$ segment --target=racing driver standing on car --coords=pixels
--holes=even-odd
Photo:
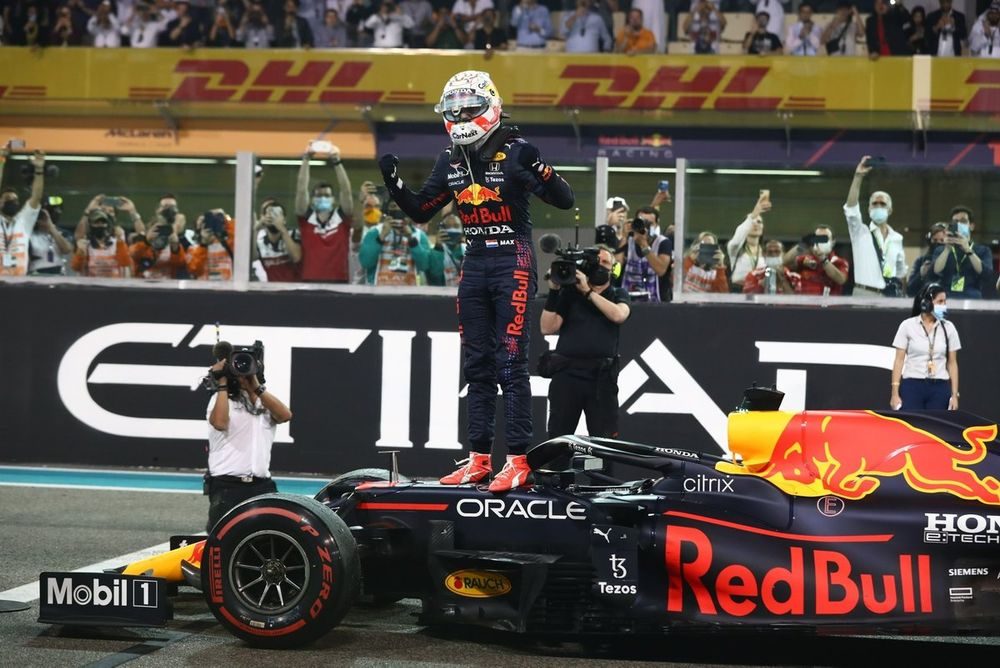
[[[530,471],[524,454],[532,438],[531,394],[527,364],[530,330],[528,306],[536,291],[536,272],[532,244],[529,196],[532,192],[547,203],[565,210],[574,205],[574,195],[569,185],[542,161],[538,149],[521,137],[518,128],[503,123],[502,100],[488,73],[470,70],[457,73],[447,82],[435,111],[442,114],[452,146],[441,152],[430,176],[416,194],[407,188],[398,174],[398,157],[384,154],[378,164],[391,196],[408,216],[418,223],[426,222],[449,202],[453,202],[463,223],[467,246],[458,292],[459,329],[462,339],[464,376],[468,386],[468,437],[471,453],[460,469],[440,479],[441,484],[477,483],[490,476],[497,384],[503,389],[508,461],[489,486],[490,491],[504,491],[524,485]]]

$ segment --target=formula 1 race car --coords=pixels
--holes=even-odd
[[[124,573],[164,575],[199,585],[214,616],[235,635],[258,647],[289,647],[311,641],[335,627],[360,592],[370,601],[388,603],[404,598],[421,599],[421,624],[473,624],[519,632],[599,635],[713,628],[828,628],[848,632],[996,631],[1000,616],[1000,460],[996,423],[964,412],[779,411],[780,393],[753,387],[728,422],[730,459],[676,448],[574,436],[552,439],[528,450],[534,484],[499,495],[475,485],[449,486],[409,480],[379,469],[360,470],[333,480],[314,499],[278,494],[248,500],[221,519],[202,544],[128,567]],[[648,476],[626,482],[608,476],[608,464],[642,471]]]

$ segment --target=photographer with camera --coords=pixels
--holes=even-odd
[[[683,267],[684,274],[683,289],[686,292],[713,293],[726,293],[730,291],[727,276],[725,258],[714,233],[706,231],[699,234],[698,239],[691,247],[684,258]]]
[[[955,206],[951,212],[951,221],[948,226],[943,245],[934,249],[932,255],[931,280],[944,286],[949,297],[968,299],[981,299],[985,288],[992,279],[992,256],[989,247],[971,242],[971,235],[975,227],[972,210],[963,206]]]
[[[670,283],[670,270],[672,263],[673,240],[660,234],[659,212],[650,205],[637,210],[636,217],[625,225],[626,242],[617,250],[616,260],[624,266],[622,286],[632,298],[656,303],[672,301],[672,287]]]
[[[174,279],[186,277],[187,256],[173,225],[163,218],[162,214],[155,214],[152,222],[144,234],[138,237],[129,247],[129,253],[134,263],[137,275],[143,278],[162,279]]]
[[[586,416],[588,433],[592,436],[618,437],[618,393],[617,380],[619,368],[618,348],[619,330],[630,314],[628,293],[624,289],[612,287],[610,281],[614,258],[610,248],[586,248],[580,251],[556,251],[562,257],[554,262],[548,280],[550,290],[540,318],[540,331],[545,336],[559,334],[559,340],[554,351],[543,354],[539,363],[539,374],[552,379],[549,388],[550,413],[548,431],[549,438],[574,433],[582,413]]]
[[[125,239],[124,230],[114,224],[114,219],[103,210],[99,208],[91,211],[87,218],[86,238],[77,240],[75,252],[71,261],[71,269],[81,276],[111,278],[130,278],[133,272],[133,265]]]
[[[197,280],[231,280],[233,273],[233,259],[232,240],[234,229],[233,220],[221,209],[213,209],[204,213],[196,222],[199,244],[190,248],[187,257],[187,270],[190,278]]]
[[[252,260],[260,260],[268,282],[298,282],[302,253],[298,230],[288,230],[284,207],[276,200],[270,199],[263,201],[261,215],[255,225],[255,243],[252,249]]]
[[[207,530],[211,529],[224,514],[240,503],[255,496],[277,491],[269,470],[271,452],[277,425],[291,420],[292,412],[283,402],[267,390],[264,381],[264,346],[259,340],[251,348],[235,348],[227,342],[221,340],[212,350],[216,359],[202,385],[212,393],[206,413],[209,426],[208,470],[205,477],[205,491],[210,500]]]
[[[368,230],[363,238],[359,253],[359,260],[366,273],[366,283],[370,285],[396,286],[403,285],[416,285],[418,272],[426,272],[428,268],[430,247],[426,235],[412,225],[412,221],[406,216],[395,202],[390,202],[386,208],[382,222]]]
[[[817,295],[842,295],[849,271],[849,263],[834,252],[834,239],[832,229],[824,224],[816,227],[814,233],[805,235],[799,244],[789,249],[784,256],[784,264],[800,275],[799,293]]]
[[[22,276],[27,274],[29,262],[29,242],[39,214],[44,187],[45,157],[41,151],[35,151],[31,160],[33,178],[31,182],[31,195],[23,208],[20,204],[20,197],[15,189],[8,187],[0,191],[0,269],[0,275],[15,276]],[[10,151],[9,141],[0,155],[5,163]]]

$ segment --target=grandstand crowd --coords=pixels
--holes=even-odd
[[[605,219],[595,221],[594,243],[617,255],[616,281],[637,299],[670,302],[678,261],[683,292],[894,297],[914,296],[931,281],[945,286],[951,298],[978,299],[996,296],[997,259],[989,246],[977,242],[975,212],[958,202],[925,232],[924,245],[915,257],[908,257],[902,235],[892,227],[893,200],[887,191],[872,191],[866,203],[861,194],[865,178],[875,165],[867,155],[858,164],[843,207],[844,226],[823,224],[801,230],[803,237],[793,241],[765,234],[765,218],[772,210],[770,190],[760,190],[745,218],[730,231],[689,230],[690,243],[681,256],[674,253],[674,226],[660,226],[661,206],[670,201],[669,191],[657,188],[648,204],[632,211],[623,196],[608,198]],[[448,207],[427,225],[413,222],[390,200],[384,188],[366,181],[355,191],[335,145],[324,156],[315,155],[312,143],[301,160],[294,193],[270,194],[257,167],[257,191],[261,196],[253,219],[252,280],[275,282],[317,282],[396,286],[457,286],[465,251],[461,220]],[[235,225],[232,215],[220,207],[197,213],[186,211],[182,198],[164,192],[154,210],[144,216],[128,196],[96,194],[81,212],[63,211],[61,197],[45,195],[45,157],[35,151],[28,197],[9,185],[0,192],[3,264],[0,275],[70,275],[109,278],[232,280],[234,267]],[[326,160],[318,179],[309,166],[317,157]],[[0,179],[10,148],[5,145],[0,153]],[[539,256],[540,272],[549,259]]]
[[[964,5],[975,12],[968,18],[952,0],[812,0],[555,0],[253,0],[1,0],[0,45],[39,47],[86,46],[103,48],[198,47],[223,48],[411,48],[548,51],[583,53],[614,52],[635,55],[664,53],[790,55],[811,56],[908,55],[1000,57],[1000,0],[970,0]]]

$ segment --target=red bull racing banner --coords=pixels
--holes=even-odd
[[[412,54],[398,51],[358,50],[292,50],[45,49],[5,48],[0,51],[0,102],[11,112],[63,114],[69,108],[74,114],[153,115],[152,103],[168,104],[174,114],[257,118],[264,109],[270,118],[329,118],[330,107],[352,110],[380,105],[400,110],[419,109],[429,114],[446,80],[457,71],[474,68],[490,71],[507,108],[659,111],[910,111],[917,109],[965,114],[1000,113],[1000,62],[967,58],[929,59],[883,58],[873,62],[864,58],[762,58],[737,56],[672,56],[668,59],[560,53],[493,53],[488,61],[482,53],[462,51]]]

